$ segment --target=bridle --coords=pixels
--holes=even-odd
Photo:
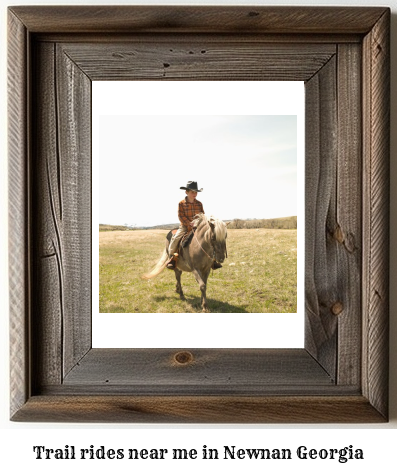
[[[195,233],[196,232],[193,228],[193,238],[194,238],[201,249],[207,256],[208,257],[213,261],[215,261],[215,258],[210,256],[203,248],[198,239]],[[211,242],[212,247],[214,248],[212,244]],[[215,249],[214,250],[215,252]]]
[[[210,256],[204,249],[200,243],[195,233],[196,232],[193,228],[193,237],[196,241],[200,248],[207,256],[209,258],[213,261],[217,261],[216,260],[215,258]],[[211,244],[214,251],[215,253],[215,249],[211,240]],[[226,259],[227,257],[227,248],[226,250]]]

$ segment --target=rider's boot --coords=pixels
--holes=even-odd
[[[179,254],[175,252],[168,262],[166,266],[166,268],[174,270],[176,268],[177,258]]]

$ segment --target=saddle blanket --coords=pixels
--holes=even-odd
[[[190,231],[183,236],[181,242],[180,241],[180,246],[183,248],[187,246],[190,242],[193,236],[193,231]],[[178,228],[177,228],[170,230],[166,237],[168,240],[170,242],[173,235],[177,232]]]

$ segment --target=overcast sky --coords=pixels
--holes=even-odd
[[[297,182],[298,166],[297,137],[298,112],[290,108],[288,114],[268,114],[273,108],[258,100],[260,114],[192,114],[192,107],[182,107],[179,111],[191,111],[183,114],[166,114],[162,106],[160,114],[127,114],[131,111],[140,112],[135,99],[123,108],[123,115],[118,112],[120,108],[99,111],[97,120],[98,132],[98,146],[97,150],[99,162],[99,223],[147,226],[178,222],[177,213],[178,202],[184,197],[184,191],[179,188],[194,179],[203,190],[197,197],[203,203],[205,212],[225,220],[237,218],[270,218],[297,215]],[[207,109],[211,112],[222,111],[222,105],[213,109],[208,105]],[[279,93],[278,99],[283,100],[283,93]]]

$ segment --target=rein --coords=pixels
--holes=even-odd
[[[197,242],[202,251],[212,260],[213,260],[214,262],[215,258],[210,256],[203,248],[200,243],[195,233],[197,231],[193,231],[193,237]]]

